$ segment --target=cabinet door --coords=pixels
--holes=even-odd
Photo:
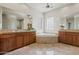
[[[24,46],[23,45],[23,35],[17,35],[16,38],[16,42],[17,48]]]
[[[65,43],[66,38],[65,37],[65,32],[59,32],[59,42],[61,42]]]
[[[24,42],[23,40],[24,45],[28,45],[29,43],[29,33],[28,32],[24,34]]]
[[[71,44],[76,45],[77,45],[77,36],[73,35],[72,37],[73,43]]]
[[[78,35],[76,37],[76,45],[79,46],[79,32]]]
[[[35,32],[29,32],[30,39],[29,37],[30,43],[34,43],[36,40],[36,36]]]
[[[72,36],[72,32],[66,32],[66,37],[65,35],[66,39],[66,43],[70,44],[74,43],[73,42],[72,38],[73,40]]]
[[[33,43],[32,42],[32,35],[30,31],[29,33],[29,44]]]
[[[8,51],[8,40],[4,38],[0,38],[0,54],[5,53]]]
[[[73,43],[71,44],[76,45],[77,45],[77,33],[73,32],[72,37]]]
[[[32,32],[32,43],[36,42],[36,33],[34,32]]]
[[[6,40],[8,40],[8,51],[12,50],[16,48],[16,41],[14,36],[12,37],[10,37]]]

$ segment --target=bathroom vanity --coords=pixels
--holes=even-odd
[[[59,41],[60,42],[73,45],[78,46],[79,46],[79,31],[77,30],[63,30],[59,31],[59,39],[58,37]]]
[[[11,32],[12,31],[8,32],[1,32],[0,35],[0,54],[3,54],[8,52],[12,50],[18,49],[19,48],[30,44],[36,42],[36,32],[34,31],[21,31],[23,32],[19,31],[15,31]]]

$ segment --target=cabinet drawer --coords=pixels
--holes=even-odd
[[[31,34],[35,34],[35,32],[30,32]]]
[[[19,36],[21,36],[25,34],[23,33],[17,33],[14,35]]]
[[[0,38],[5,38],[14,37],[16,35],[10,34],[2,34],[1,36],[0,34]]]

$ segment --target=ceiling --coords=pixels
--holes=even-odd
[[[23,17],[26,17],[26,15],[27,15],[31,13],[32,10],[34,11],[34,10],[36,11],[37,9],[40,12],[44,13],[44,12],[47,12],[52,10],[52,11],[58,9],[58,8],[63,8],[72,4],[74,3],[49,3],[50,6],[54,8],[46,8],[46,6],[47,4],[46,3],[1,3],[0,6],[5,7],[5,8],[11,9],[9,10],[9,13],[10,13],[10,10],[12,10],[11,13],[13,13],[13,14],[17,14]],[[66,7],[63,11],[61,10],[63,12],[63,14],[67,13],[67,11],[65,9],[67,9]],[[77,9],[76,9],[76,7],[74,9],[76,9],[76,10],[73,10],[76,11],[78,9],[79,6],[77,7]],[[69,8],[68,10],[70,10],[71,11],[73,9]],[[73,7],[74,7],[74,6]],[[78,11],[79,11],[79,10]],[[68,12],[69,13],[69,12]],[[62,14],[62,13],[61,13]]]
[[[59,8],[69,5],[71,3],[49,3],[49,5],[53,8],[46,8],[47,4],[48,3],[27,3],[28,6],[41,12],[46,12]]]

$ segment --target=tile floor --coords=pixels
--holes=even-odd
[[[15,50],[7,53],[4,55],[79,55],[79,47],[74,46],[61,43],[49,44],[41,44],[35,43],[30,45],[29,45]]]

